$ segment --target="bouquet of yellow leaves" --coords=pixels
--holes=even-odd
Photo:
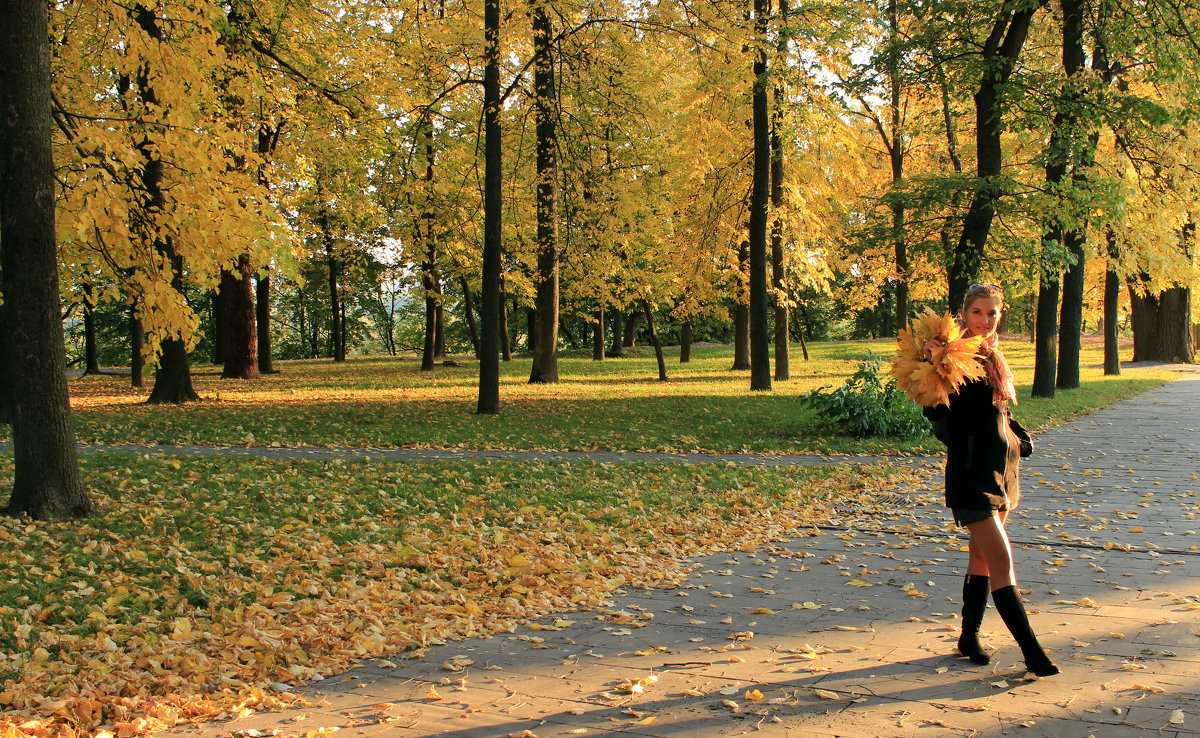
[[[986,377],[986,370],[976,358],[983,337],[967,336],[952,314],[941,316],[927,307],[924,314],[914,319],[908,329],[900,329],[897,344],[897,355],[892,361],[891,374],[896,380],[898,386],[920,405],[928,407],[949,403],[949,396],[967,381]]]

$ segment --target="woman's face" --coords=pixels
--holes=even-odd
[[[963,317],[970,335],[987,337],[995,333],[1001,314],[1001,309],[997,299],[990,297],[976,297],[967,307]]]

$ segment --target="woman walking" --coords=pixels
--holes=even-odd
[[[1059,669],[1044,652],[1031,628],[1017,586],[1011,547],[1004,525],[1019,499],[1019,459],[1033,452],[1030,436],[1012,417],[1008,406],[1017,402],[1010,369],[998,345],[997,328],[1003,306],[1003,292],[994,285],[974,284],[966,291],[959,320],[966,334],[983,338],[977,359],[986,371],[986,378],[968,381],[951,394],[949,404],[925,409],[926,416],[935,422],[937,436],[947,443],[945,497],[956,523],[969,531],[969,559],[963,590],[962,632],[957,646],[960,653],[978,665],[991,661],[977,640],[989,592],[999,614],[1021,648],[1028,671],[1040,677],[1058,674]]]

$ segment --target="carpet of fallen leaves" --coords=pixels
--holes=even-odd
[[[135,736],[184,722],[242,715],[295,700],[285,687],[342,671],[355,660],[417,650],[453,639],[514,630],[524,620],[601,605],[621,586],[671,586],[683,577],[687,557],[716,550],[747,549],[830,518],[833,500],[873,496],[902,482],[907,472],[875,465],[849,476],[843,468],[752,468],[725,466],[433,462],[398,464],[143,457],[97,454],[84,457],[84,477],[100,511],[86,521],[52,524],[0,518],[0,678],[0,736]],[[11,483],[11,458],[0,459],[0,487]]]

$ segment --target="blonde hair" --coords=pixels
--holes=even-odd
[[[961,311],[964,315],[971,304],[974,300],[981,298],[990,298],[995,300],[998,308],[1002,310],[1004,305],[1004,298],[1002,289],[994,284],[983,284],[978,283],[970,285],[964,296]]]

